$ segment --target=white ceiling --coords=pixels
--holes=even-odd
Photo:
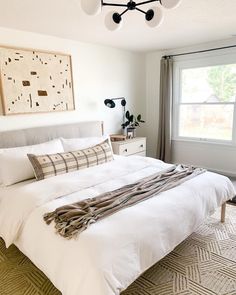
[[[104,6],[102,14],[95,16],[87,16],[81,9],[79,0],[0,0],[0,26],[50,35],[87,42],[97,43],[130,50],[139,51],[146,51],[181,47],[218,40],[227,39],[236,34],[236,0],[182,0],[181,5],[177,9],[171,10],[164,10],[164,21],[159,28],[151,29],[145,24],[143,14],[132,11],[127,13],[124,17],[123,27],[118,32],[111,32],[106,29],[104,23],[104,17],[110,8]],[[116,2],[125,3],[129,0],[110,0],[106,2]],[[135,2],[140,2],[143,0],[138,0]],[[145,7],[150,7],[150,4]]]

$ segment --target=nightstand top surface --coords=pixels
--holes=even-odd
[[[127,139],[123,141],[113,141],[112,144],[117,144],[121,145],[136,142],[134,141],[146,140],[146,137],[134,137],[136,138],[128,139]]]

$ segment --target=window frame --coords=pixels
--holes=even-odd
[[[172,128],[172,140],[177,141],[184,141],[206,143],[210,143],[231,146],[236,146],[236,102],[229,102],[221,103],[223,102],[209,103],[186,103],[181,102],[182,71],[186,69],[191,69],[205,67],[215,66],[219,65],[236,64],[236,50],[234,49],[232,50],[224,50],[214,54],[210,53],[181,57],[174,58],[173,69],[173,101]],[[205,138],[179,136],[180,112],[180,105],[192,105],[194,104],[199,105],[234,105],[233,121],[232,130],[232,140],[225,140]]]

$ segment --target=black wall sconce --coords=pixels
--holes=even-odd
[[[123,109],[123,123],[125,123],[125,119],[126,105],[126,99],[124,97],[121,97],[117,98],[113,98],[104,100],[105,107],[106,106],[110,108],[115,108],[116,106],[116,105],[115,101],[117,100],[121,100],[121,105]]]

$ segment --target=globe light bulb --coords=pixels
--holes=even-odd
[[[95,15],[101,12],[102,7],[101,0],[81,0],[81,6],[84,12],[89,15]]]
[[[152,28],[157,27],[163,22],[163,18],[164,19],[162,10],[159,7],[155,6],[157,7],[153,7],[147,11],[146,17],[145,21],[148,26]]]
[[[161,0],[160,2],[163,7],[168,9],[172,9],[177,7],[181,2],[181,0]]]
[[[111,31],[115,31],[121,28],[122,24],[122,20],[118,13],[115,11],[111,11],[106,15],[105,20],[105,25],[107,28],[107,29]]]

